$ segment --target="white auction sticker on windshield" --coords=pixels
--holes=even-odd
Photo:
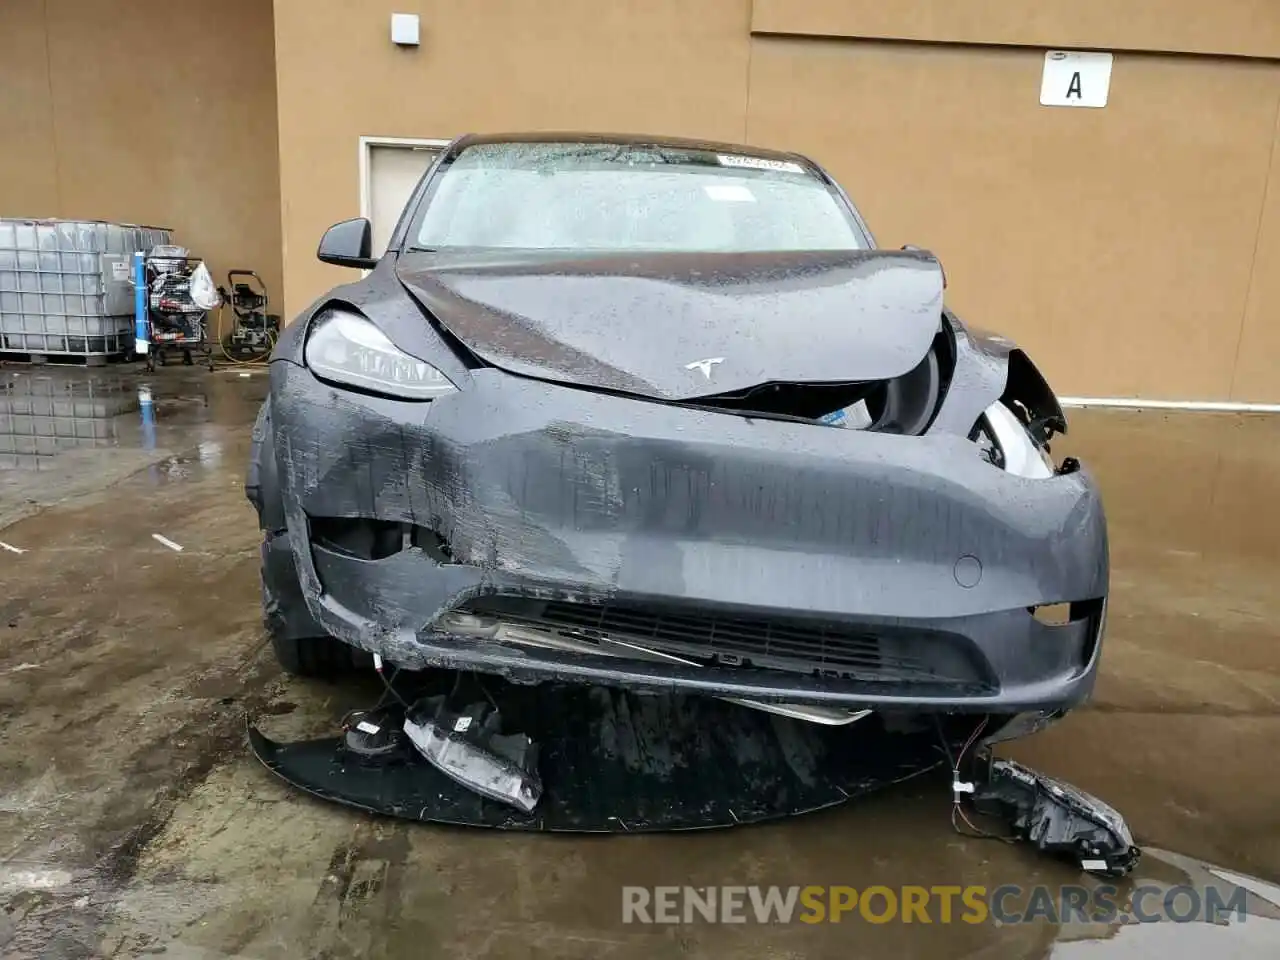
[[[736,155],[717,155],[718,162],[723,166],[802,174],[805,172],[803,167],[797,163],[788,161],[782,161],[764,158]]]
[[[704,186],[704,190],[710,199],[723,202],[755,202],[756,198],[746,186],[739,184],[713,184]]]

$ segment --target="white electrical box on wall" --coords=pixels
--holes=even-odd
[[[405,46],[418,46],[420,42],[420,17],[416,14],[393,13],[391,17],[391,39],[396,45]]]

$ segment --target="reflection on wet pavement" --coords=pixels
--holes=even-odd
[[[966,957],[1089,958],[1275,957],[1280,944],[1280,782],[1268,764],[1280,727],[1280,595],[1280,418],[1076,411],[1059,455],[1080,455],[1103,482],[1112,533],[1113,591],[1103,673],[1091,704],[1008,752],[1119,807],[1148,851],[1135,876],[1115,885],[1120,914],[1141,891],[1245,891],[1247,917],[1213,922],[1133,924],[1076,917],[1008,924],[868,922],[855,911],[838,923],[623,925],[622,886],[836,885],[1020,887],[1009,903],[1023,904],[1035,885],[1097,887],[1097,882],[1016,846],[959,837],[950,830],[947,784],[921,781],[832,812],[756,828],[683,836],[564,838],[435,829],[368,817],[292,794],[251,760],[242,737],[246,711],[283,737],[328,731],[346,710],[378,695],[368,680],[332,686],[280,678],[260,630],[256,524],[241,488],[253,416],[266,389],[264,375],[165,369],[145,378],[127,369],[41,372],[0,368],[0,528],[0,540],[25,552],[0,556],[0,957],[168,956],[190,958],[420,957]]]
[[[155,466],[166,457],[207,459],[220,453],[226,426],[211,415],[212,397],[217,396],[222,416],[252,418],[266,390],[265,373],[259,369],[242,379],[236,373],[173,370],[142,377],[124,367],[87,370],[63,367],[0,367],[0,525],[11,523],[54,503],[103,489],[148,465],[156,475],[171,472]]]
[[[119,443],[117,423],[119,417],[139,408],[138,394],[117,378],[64,377],[11,374],[0,380],[0,469],[49,470],[57,453],[80,447],[114,446]]]

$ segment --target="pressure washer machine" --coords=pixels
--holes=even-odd
[[[231,307],[235,324],[229,334],[222,335],[220,318],[218,333],[224,350],[229,358],[236,360],[263,360],[274,346],[280,324],[280,316],[268,313],[269,299],[267,288],[263,280],[253,270],[235,269],[227,272],[228,287],[221,289],[224,302]]]

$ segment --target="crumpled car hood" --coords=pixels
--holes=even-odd
[[[568,257],[557,252],[411,253],[401,256],[396,273],[422,306],[457,339],[487,363],[516,374],[673,400],[715,396],[769,382],[833,382],[889,379],[906,373],[922,361],[939,327],[943,303],[943,274],[936,260],[925,252],[827,251],[730,254],[618,254]]]

